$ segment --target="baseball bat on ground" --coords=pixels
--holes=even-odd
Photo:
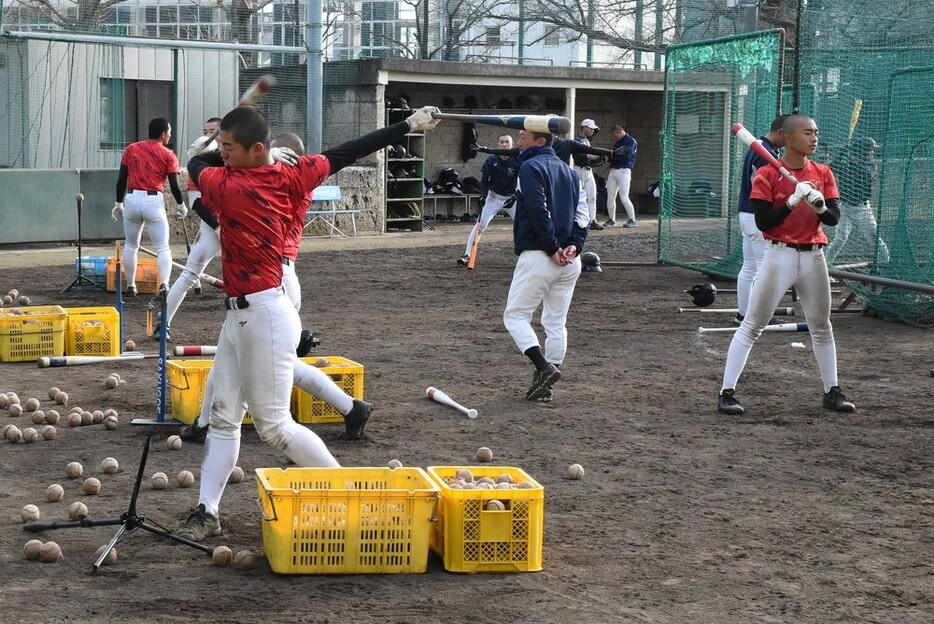
[[[266,74],[257,79],[244,93],[240,101],[237,106],[248,106],[254,104],[270,90],[276,83],[276,77],[271,74]],[[200,153],[219,136],[220,129],[219,125],[208,137],[202,144],[196,153]]]
[[[763,328],[763,332],[805,332],[809,331],[806,323],[778,323],[780,324],[768,325]],[[714,328],[698,327],[698,333],[728,333],[737,331],[739,327],[718,327]]]
[[[541,133],[566,134],[571,131],[571,120],[565,117],[549,115],[476,115],[438,112],[431,115],[436,119],[448,119],[466,121],[483,124]]]
[[[186,345],[184,346],[176,346],[174,350],[174,355],[178,356],[216,355],[217,350],[217,345]]]
[[[475,419],[478,415],[477,410],[467,408],[455,401],[444,392],[434,387],[428,387],[426,390],[426,396],[434,401],[453,407],[467,416],[468,418]]]
[[[41,357],[36,360],[37,367],[42,368],[73,366],[79,365],[105,363],[112,363],[120,361],[133,360],[139,360],[147,358],[156,357],[155,355],[145,355],[140,352],[127,352],[119,356],[74,356],[52,357]]]
[[[223,281],[210,275],[202,272],[199,276],[200,279],[220,289],[223,289]],[[140,246],[139,251],[147,255],[154,257],[158,257],[157,253],[149,249]],[[172,265],[181,270],[185,270],[185,266],[173,260]]]
[[[689,312],[712,313],[732,313],[734,314],[738,312],[738,308],[678,308],[679,313]],[[794,316],[796,312],[794,307],[781,307],[775,309],[772,316]]]
[[[731,132],[746,145],[755,152],[787,179],[796,185],[799,183],[796,177],[786,168],[747,130],[739,123],[734,123],[731,127]],[[814,206],[818,208],[824,205],[822,201]]]
[[[480,220],[479,218],[475,226],[475,233],[468,259],[467,266],[468,269],[473,270],[475,266],[481,232],[480,231]]]

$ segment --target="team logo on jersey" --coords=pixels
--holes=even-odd
[[[240,327],[244,327],[247,323],[249,321],[240,321],[239,323]]]

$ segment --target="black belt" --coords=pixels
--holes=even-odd
[[[782,241],[773,240],[770,242],[774,245],[783,245],[789,248],[794,249],[798,251],[811,251],[823,248],[826,244],[818,243],[799,244],[795,243],[786,243]]]
[[[234,297],[226,296],[224,302],[225,308],[231,310],[240,310],[245,309],[249,307],[249,303],[246,298],[247,297],[242,296]]]
[[[148,190],[150,191],[145,191],[147,195],[153,196],[157,195],[161,192],[160,191],[156,191]],[[138,191],[143,192],[142,190],[136,189],[130,189],[129,192],[132,193]]]
[[[293,260],[289,258],[285,257],[281,257],[281,263],[287,266],[291,266],[293,264]]]

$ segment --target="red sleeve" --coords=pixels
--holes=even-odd
[[[828,166],[823,166],[823,194],[826,199],[839,199],[839,192],[833,172]]]
[[[124,166],[128,166],[130,159],[130,153],[133,148],[133,144],[130,144],[125,150],[121,159],[120,164]]]
[[[180,173],[180,168],[178,159],[176,155],[170,150],[166,149],[166,175],[176,174]]]
[[[330,161],[324,156],[320,154],[316,154],[311,156],[302,156],[299,160],[297,167],[304,187],[303,195],[309,193],[322,184],[331,175],[330,166]]]
[[[209,167],[202,170],[199,174],[198,188],[202,191],[202,203],[208,206],[215,206],[219,205],[218,197],[226,172],[226,167]]]
[[[774,204],[774,192],[777,172],[771,167],[762,167],[757,171],[753,181],[752,188],[750,195],[750,200],[763,200]]]

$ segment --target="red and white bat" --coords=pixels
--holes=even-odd
[[[184,346],[176,346],[174,350],[174,356],[188,356],[211,355],[215,355],[217,351],[217,345],[186,345]]]
[[[740,123],[734,123],[731,127],[731,132],[746,145],[755,152],[787,179],[796,185],[799,183],[796,177],[786,168]],[[814,206],[818,208],[824,205],[822,201]]]
[[[475,419],[478,414],[477,410],[467,408],[455,401],[444,392],[434,387],[428,387],[426,390],[426,396],[435,401],[448,406],[453,407],[464,414],[471,419]]]
[[[219,289],[223,289],[223,281],[210,275],[205,273],[199,274],[199,279],[214,286]],[[139,251],[152,257],[158,257],[157,253],[147,248],[141,247],[140,246]],[[185,266],[173,260],[172,265],[184,271]]]
[[[470,122],[542,133],[567,134],[571,129],[571,122],[569,118],[552,115],[478,115],[436,112],[431,114],[434,119],[448,119],[466,121]]]
[[[149,355],[133,351],[135,352],[127,352],[119,356],[74,356],[52,357],[41,357],[36,360],[37,367],[42,368],[72,366],[89,364],[108,363],[112,363],[129,360],[139,360],[149,358],[158,357],[155,354]]]
[[[809,331],[808,327],[806,323],[778,323],[780,324],[768,325],[762,329],[766,332],[805,332]],[[698,327],[698,333],[728,333],[737,331],[739,327],[720,327],[714,328]]]
[[[276,77],[271,74],[266,74],[257,79],[243,94],[240,101],[237,106],[248,106],[254,104],[270,90],[276,83]],[[195,153],[199,153],[205,149],[209,144],[216,139],[220,131],[219,125],[199,147]]]

